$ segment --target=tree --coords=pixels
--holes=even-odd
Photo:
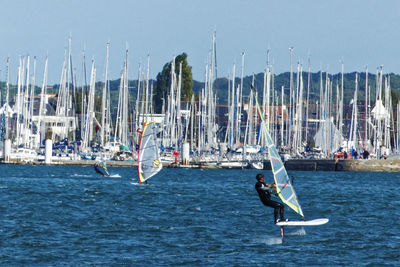
[[[170,88],[171,84],[171,66],[172,62],[169,62],[164,65],[162,72],[158,73],[156,80],[154,91],[155,93],[154,97],[155,111],[160,114],[162,107],[163,99],[166,100],[169,93]],[[187,101],[191,100],[193,93],[193,88],[192,67],[188,64],[187,59],[187,53],[183,53],[175,58],[175,72],[178,78],[180,66],[182,62],[182,98]]]

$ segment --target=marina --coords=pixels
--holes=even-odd
[[[154,82],[147,78],[137,79],[135,91],[129,88],[127,57],[117,92],[117,103],[112,103],[110,98],[112,81],[106,78],[104,83],[96,83],[96,67],[92,62],[90,85],[78,87],[68,71],[72,66],[70,61],[71,47],[64,63],[61,83],[56,90],[50,86],[56,94],[47,94],[47,59],[45,63],[43,83],[40,92],[35,89],[35,73],[30,80],[30,57],[21,57],[17,85],[12,87],[8,79],[2,89],[4,98],[1,110],[1,129],[0,156],[4,162],[45,162],[49,164],[83,160],[84,165],[86,160],[127,161],[137,160],[141,131],[146,123],[154,122],[160,160],[165,166],[182,164],[187,165],[229,168],[263,168],[263,163],[269,159],[268,148],[263,137],[266,131],[271,134],[271,141],[275,144],[284,161],[303,159],[372,159],[381,160],[398,157],[400,129],[400,106],[394,109],[390,83],[390,75],[385,76],[381,67],[374,77],[376,86],[374,92],[365,91],[371,82],[366,69],[364,83],[364,99],[358,100],[359,77],[356,72],[354,77],[354,97],[349,100],[344,98],[344,92],[353,88],[343,88],[344,76],[343,69],[335,85],[331,74],[319,72],[319,93],[311,86],[304,88],[305,83],[310,84],[313,76],[309,69],[305,74],[299,64],[296,72],[290,72],[287,89],[283,84],[281,89],[274,87],[274,77],[269,64],[258,81],[254,75],[248,89],[244,84],[244,80],[249,81],[249,77],[232,78],[226,81],[228,97],[226,106],[217,102],[217,93],[222,90],[216,86],[214,59],[206,64],[207,73],[206,80],[199,93],[192,93],[190,101],[183,93],[182,63],[187,64],[185,53],[165,65],[171,67],[171,72],[165,76],[170,80],[167,101],[163,98],[162,106],[157,105],[157,93],[148,88]],[[216,32],[212,36],[212,48],[216,46]],[[209,56],[213,59],[217,56],[212,49]],[[242,54],[242,74],[245,58]],[[345,101],[350,101],[346,109],[343,105]],[[261,127],[261,121],[265,121],[266,128]],[[232,74],[236,72],[234,64]],[[333,89],[336,85],[336,96]],[[314,96],[319,94],[319,100]],[[132,100],[131,95],[137,96]],[[117,109],[110,108],[117,105]]]
[[[393,74],[385,74],[381,65],[374,75],[368,72],[348,74],[344,72],[344,62],[340,63],[341,73],[332,74],[322,71],[312,73],[309,57],[307,71],[300,62],[295,66],[290,59],[290,73],[275,74],[268,50],[265,71],[251,76],[244,76],[246,55],[241,55],[240,74],[237,78],[237,65],[233,64],[230,76],[226,78],[217,78],[216,34],[215,30],[211,37],[211,44],[205,67],[206,72],[204,83],[195,82],[191,77],[191,68],[188,63],[186,53],[173,57],[154,80],[149,78],[150,57],[147,58],[147,67],[139,66],[137,80],[130,80],[129,49],[125,49],[125,57],[120,80],[111,80],[108,75],[110,42],[106,44],[104,81],[98,81],[96,64],[94,59],[87,74],[84,54],[82,58],[82,77],[91,77],[86,81],[78,82],[72,60],[72,38],[69,39],[62,68],[60,84],[48,85],[48,58],[44,61],[42,85],[37,86],[38,67],[36,61],[29,56],[20,56],[17,79],[14,85],[10,79],[11,61],[7,60],[7,80],[1,84],[2,99],[0,113],[0,157],[3,163],[45,162],[49,164],[88,164],[87,160],[110,161],[138,161],[141,134],[146,123],[154,123],[154,132],[162,166],[176,166],[180,164],[208,168],[248,168],[263,169],[270,156],[264,136],[267,131],[283,160],[291,166],[298,160],[311,160],[303,169],[319,169],[329,165],[315,160],[357,159],[370,159],[381,160],[399,157],[400,147],[400,104],[396,95],[398,88],[390,81],[398,78]],[[374,170],[365,164],[338,163],[333,170]],[[374,164],[380,171],[389,164],[383,162]],[[290,47],[289,53],[291,60],[294,52]],[[390,171],[396,171],[397,167],[389,167]]]

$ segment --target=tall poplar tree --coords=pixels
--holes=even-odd
[[[156,80],[154,91],[154,106],[157,113],[161,113],[163,98],[165,101],[167,104],[167,98],[170,90],[171,84],[171,66],[172,62],[169,62],[164,65],[162,72],[158,73]],[[182,100],[191,100],[193,93],[192,67],[188,64],[187,59],[187,53],[182,53],[175,58],[175,73],[178,78],[180,65],[182,63]]]

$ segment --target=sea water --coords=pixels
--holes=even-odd
[[[68,265],[123,265],[146,266],[152,265],[223,266],[319,266],[345,266],[349,265],[400,266],[400,174],[394,173],[344,172],[289,172],[295,177],[294,185],[304,212],[306,219],[329,218],[330,222],[322,226],[306,227],[286,227],[285,239],[280,238],[280,229],[273,224],[273,210],[262,205],[254,188],[256,170],[236,170],[164,169],[150,180],[148,185],[137,184],[137,173],[135,168],[108,168],[113,177],[101,177],[90,167],[0,165],[0,265],[36,265],[45,266]],[[300,217],[286,207],[286,217],[295,220]],[[270,171],[263,171],[267,182],[272,179]]]

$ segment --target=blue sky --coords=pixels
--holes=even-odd
[[[153,0],[129,1],[115,0],[111,1],[99,0],[48,0],[28,1],[16,0],[12,1],[0,0],[0,80],[5,80],[5,69],[7,57],[11,59],[11,82],[16,83],[17,68],[19,57],[27,54],[37,57],[37,81],[42,80],[45,56],[49,55],[49,83],[59,83],[65,48],[71,35],[74,66],[80,76],[82,49],[86,50],[87,66],[94,59],[96,63],[98,80],[103,80],[106,44],[110,40],[110,79],[119,79],[123,63],[126,43],[129,47],[130,79],[136,79],[140,62],[145,65],[150,54],[150,77],[154,78],[166,62],[171,60],[174,55],[186,52],[196,80],[203,81],[205,64],[211,44],[212,31],[217,31],[217,45],[218,77],[231,75],[233,63],[237,64],[237,76],[240,72],[241,53],[245,52],[245,74],[259,73],[265,69],[267,49],[269,49],[275,72],[280,73],[289,70],[289,47],[294,47],[293,63],[299,61],[306,66],[308,56],[310,56],[313,71],[323,70],[332,73],[340,72],[340,60],[344,61],[346,72],[363,71],[367,65],[371,73],[382,64],[386,73],[391,72],[400,73],[400,60],[398,48],[400,41],[398,26],[400,19],[400,1],[394,0],[381,1],[363,0],[346,1],[342,0],[331,1],[315,0],[296,1],[244,0]]]

